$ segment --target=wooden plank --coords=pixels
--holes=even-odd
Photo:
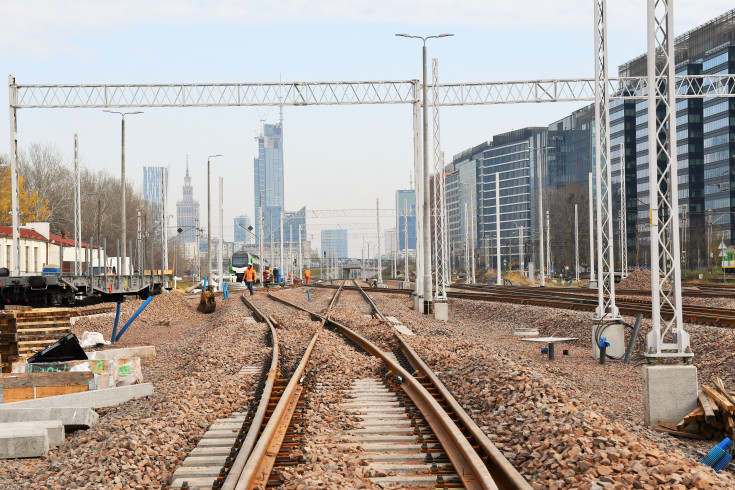
[[[705,417],[705,422],[712,424],[715,420],[715,415],[713,410],[710,404],[707,396],[700,390],[698,394],[698,399],[700,404],[704,411]]]
[[[703,420],[704,416],[704,412],[701,407],[697,407],[697,408],[685,416],[683,420],[677,424],[677,429],[681,430],[689,424],[698,420]]]
[[[735,405],[735,398],[730,395],[725,388],[724,384],[721,378],[717,377],[716,377],[714,381],[714,385],[718,390],[728,401],[734,405]]]
[[[707,385],[703,385],[702,389],[722,410],[727,412],[731,414],[735,412],[735,405],[729,401],[715,389]]]
[[[34,399],[34,394],[35,392],[33,387],[29,387],[25,388],[13,388],[3,389],[2,394],[2,403],[9,403],[17,401],[21,401],[25,400]]]
[[[90,372],[68,372],[64,373],[17,373],[0,376],[0,383],[4,389],[9,388],[42,387],[70,385],[88,385],[89,379],[93,379],[94,374]]]
[[[689,438],[694,439],[698,439],[703,440],[707,438],[699,434],[694,433],[685,431],[676,431],[668,429],[662,428],[650,428],[655,431],[669,434],[673,436]]]
[[[673,423],[663,420],[658,420],[658,425],[665,428],[676,431],[677,430],[677,425]]]
[[[89,391],[89,385],[88,384],[84,385],[75,385],[61,386],[39,387],[36,388],[36,398],[43,398],[47,397],[75,393],[84,392]]]

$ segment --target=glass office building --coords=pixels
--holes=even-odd
[[[254,160],[254,213],[256,224],[255,229],[256,237],[260,234],[259,207],[263,207],[264,233],[264,243],[280,240],[279,221],[284,205],[284,178],[283,155],[283,138],[282,123],[277,124],[263,124],[262,131],[258,137],[258,156]]]
[[[299,241],[299,230],[301,230],[301,242],[307,241],[306,232],[306,207],[302,207],[299,211],[286,211],[284,214],[284,238],[286,242],[293,242],[295,243]]]
[[[165,185],[166,195],[168,192],[168,173],[166,167],[143,166],[143,180],[144,198],[146,202],[152,205],[162,205],[162,186],[165,178]]]
[[[242,215],[234,218],[234,242],[254,243],[254,230],[248,232],[248,227],[252,226],[250,218],[246,215]]]
[[[412,250],[416,250],[416,227],[415,204],[415,190],[397,190],[395,195],[396,199],[396,228],[398,235],[398,250],[402,251],[406,249]],[[408,211],[408,215],[404,214]]]
[[[322,258],[325,251],[328,254],[336,254],[339,259],[348,259],[348,232],[344,229],[337,229],[335,230],[321,230],[321,240]]]

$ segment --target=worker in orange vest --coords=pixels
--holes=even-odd
[[[311,272],[309,268],[305,268],[307,269],[304,272],[305,279],[305,283],[309,285],[310,281]]]
[[[256,278],[256,274],[255,270],[252,266],[252,264],[248,264],[248,266],[244,273],[244,278],[247,286],[250,292],[251,297],[253,294],[253,286]]]

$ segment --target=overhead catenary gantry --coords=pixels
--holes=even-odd
[[[350,105],[377,104],[413,104],[414,164],[418,194],[422,196],[429,177],[422,172],[421,124],[422,84],[417,80],[335,82],[212,83],[187,84],[17,84],[14,75],[9,75],[10,144],[14,264],[14,275],[20,274],[19,221],[18,213],[19,205],[17,162],[17,109],[28,109],[199,107]],[[436,84],[435,90],[427,90],[427,97],[437,97],[436,107],[520,103],[594,101],[597,88],[594,77],[568,79]],[[735,74],[725,75],[684,75],[670,78],[670,91],[676,98],[735,97]],[[607,79],[608,100],[623,99],[642,99],[646,97],[649,77],[619,77]],[[421,276],[425,267],[422,250],[417,250],[418,262],[417,292],[422,291]],[[417,244],[424,232],[423,219],[417,219]],[[431,211],[422,207],[422,199],[417,199],[416,215]]]

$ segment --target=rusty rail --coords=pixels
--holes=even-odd
[[[326,315],[320,315],[299,306],[291,303],[284,299],[269,295],[272,299],[320,318],[325,322],[335,326],[338,331],[354,342],[367,352],[383,360],[398,378],[403,389],[409,396],[420,411],[441,443],[461,480],[465,488],[472,489],[490,489],[499,488],[482,459],[472,447],[465,436],[435,398],[409,373],[400,365],[370,341]],[[528,486],[523,486],[519,488],[528,488]]]
[[[269,327],[273,341],[272,357],[261,399],[246,436],[239,452],[232,464],[227,477],[223,483],[222,490],[234,490],[240,478],[247,461],[255,446],[259,430],[266,414],[268,402],[271,396],[277,372],[279,355],[278,339],[275,327],[267,317],[253,304],[243,295],[241,296],[242,302],[246,304],[261,321],[267,323]]]

